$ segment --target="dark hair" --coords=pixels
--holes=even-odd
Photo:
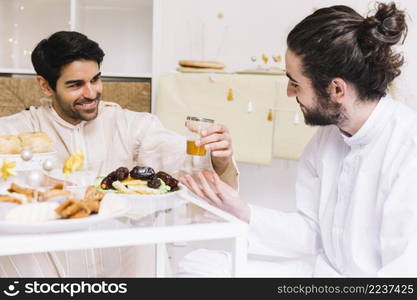
[[[100,65],[105,54],[96,42],[89,39],[84,35],[80,33],[72,31],[60,31],[51,35],[50,37],[39,42],[31,54],[32,63],[37,74],[45,78],[48,82],[51,88],[55,91],[56,89],[56,83],[60,75],[61,68],[67,64],[79,60],[91,60],[95,61]]]
[[[394,3],[385,4],[379,2],[375,15],[364,18],[351,8],[340,5],[319,9],[307,17],[294,27],[287,37],[287,47],[302,59],[303,71],[304,75],[311,79],[314,87],[318,95],[326,98],[330,97],[327,89],[333,77],[339,77],[354,85],[360,98],[366,100],[375,98],[379,99],[385,95],[389,83],[401,73],[400,68],[404,61],[401,54],[394,53],[391,47],[406,37],[407,29],[404,12],[397,9]]]

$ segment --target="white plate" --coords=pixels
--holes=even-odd
[[[128,207],[124,204],[125,205],[119,205],[118,209],[106,214],[100,214],[92,215],[88,217],[76,219],[60,219],[51,221],[41,222],[28,222],[8,221],[0,220],[0,232],[11,233],[27,234],[36,233],[44,233],[63,232],[81,230],[86,230],[90,227],[123,215],[127,212]]]
[[[124,216],[135,219],[139,219],[152,214],[156,212],[174,208],[183,205],[187,202],[181,195],[186,192],[186,188],[181,185],[179,190],[174,192],[158,195],[129,194],[115,193],[107,193],[105,197],[106,201],[114,203],[125,200],[128,208]]]

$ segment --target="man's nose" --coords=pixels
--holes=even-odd
[[[86,84],[83,91],[83,97],[89,99],[95,99],[97,95],[97,93],[93,85],[90,84]]]

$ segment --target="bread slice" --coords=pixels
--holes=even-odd
[[[183,67],[196,68],[203,68],[218,69],[222,69],[226,66],[223,63],[214,61],[207,61],[189,60],[180,60],[179,63],[179,65]]]

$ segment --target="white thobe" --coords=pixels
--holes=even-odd
[[[322,127],[312,139],[306,148],[299,163],[296,190],[297,212],[286,213],[254,206],[251,207],[252,216],[250,221],[249,252],[288,257],[294,257],[313,254],[317,256],[313,275],[318,277],[337,276],[378,277],[403,276],[417,276],[417,113],[404,105],[387,97],[380,100],[373,112],[357,133],[350,137],[346,136],[335,126]]]
[[[179,171],[189,172],[195,167],[213,169],[210,159],[201,159],[187,155],[185,150],[186,138],[164,128],[158,118],[152,114],[127,110],[115,103],[100,101],[98,117],[91,121],[83,121],[75,126],[61,119],[53,108],[50,101],[44,101],[43,105],[38,108],[32,107],[28,110],[6,117],[0,118],[0,134],[16,134],[29,131],[41,131],[47,133],[53,141],[53,146],[57,153],[60,162],[76,151],[82,151],[85,156],[86,163],[101,161],[135,161],[138,165],[147,166],[173,174]],[[149,246],[81,250],[9,256],[0,256],[0,277],[53,277],[57,276],[66,277],[111,277],[152,276],[154,271],[154,248]],[[221,177],[232,186],[237,187],[237,169],[234,162],[229,164],[227,168]]]

